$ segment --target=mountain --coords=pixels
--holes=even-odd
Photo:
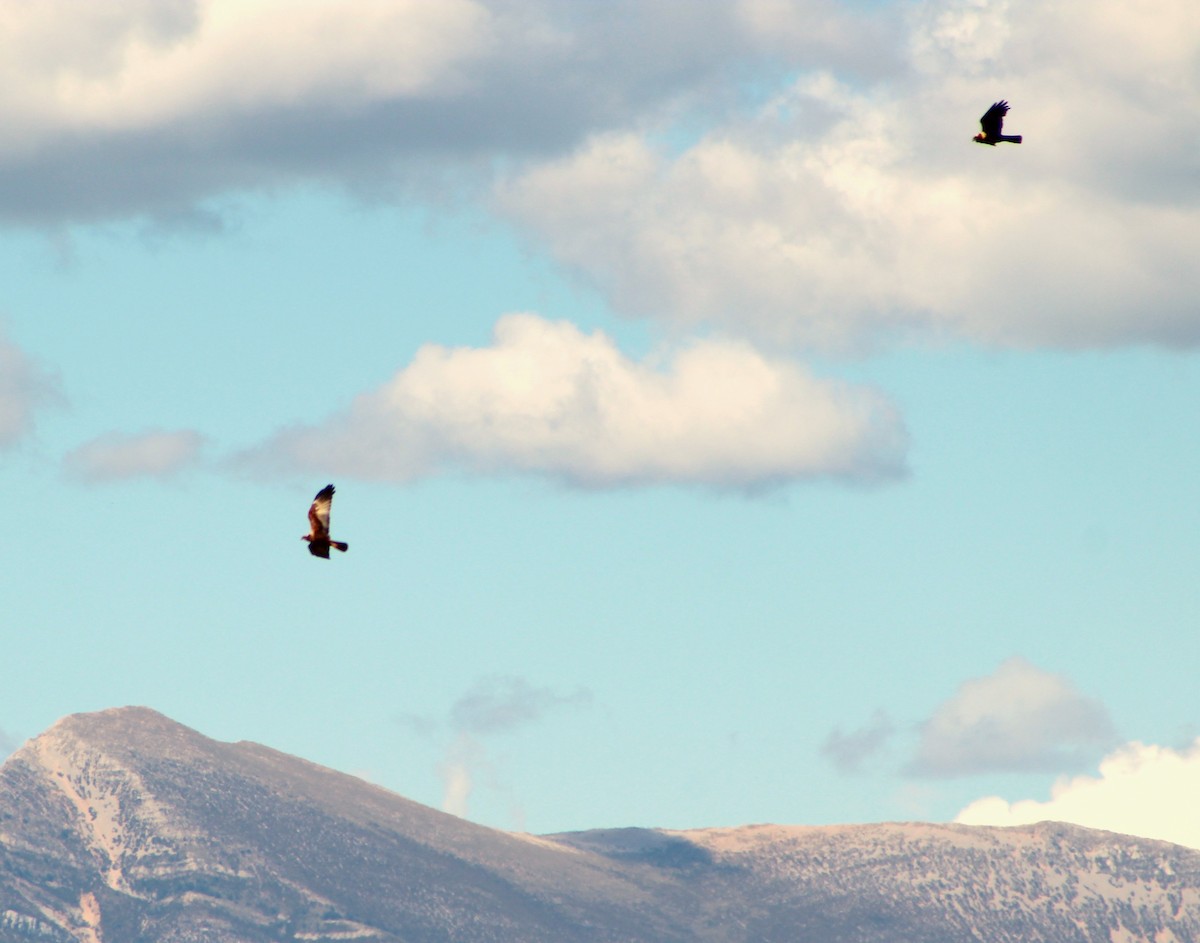
[[[615,829],[537,837],[491,830],[414,803],[370,784],[252,743],[215,742],[144,707],[68,716],[0,765],[0,943],[264,943],[268,941],[419,943],[739,943],[911,941],[1200,941],[1200,852],[1162,843],[1056,824],[1007,829],[921,824],[808,827],[757,826],[689,831]]]

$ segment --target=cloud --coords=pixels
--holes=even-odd
[[[12,7],[0,32],[0,220],[41,225],[142,214],[191,220],[220,195],[310,183],[344,185],[370,197],[494,190],[492,206],[629,314],[769,342],[837,351],[957,337],[995,346],[1080,348],[1149,343],[1181,348],[1200,344],[1199,275],[1190,250],[1200,219],[1200,88],[1193,79],[1200,14],[1192,0],[1161,0],[1151,19],[1114,0],[928,0],[919,4],[854,5],[825,0],[751,0],[699,5],[678,0],[616,0],[602,6],[534,0],[315,0],[299,9],[283,0],[137,0],[117,6],[51,0]],[[985,106],[1002,95],[1014,103],[1009,127],[1026,135],[1025,145],[992,150],[968,141]]]
[[[820,753],[829,760],[841,773],[858,773],[866,761],[878,754],[888,744],[895,732],[895,727],[884,711],[877,710],[866,725],[858,729],[845,732],[839,727],[832,730],[820,748]]]
[[[895,44],[908,68],[878,84],[850,81],[832,69],[808,71],[752,113],[717,124],[681,150],[632,125],[594,136],[570,155],[519,169],[496,186],[496,205],[628,314],[823,350],[867,349],[900,340],[960,338],[995,346],[1080,348],[1146,343],[1185,348],[1200,343],[1200,271],[1190,257],[1200,222],[1200,87],[1193,81],[1200,16],[1191,0],[1165,0],[1151,25],[1135,11],[1114,3],[934,0],[914,7]],[[985,107],[1001,95],[1014,103],[1008,127],[1026,136],[1024,145],[986,149],[969,140]]]
[[[404,482],[455,468],[479,474],[537,473],[587,488],[680,483],[747,490],[797,479],[826,478],[872,481],[903,475],[906,433],[894,409],[877,393],[817,379],[789,361],[767,358],[742,342],[700,340],[668,354],[633,362],[602,331],[586,334],[571,324],[519,313],[498,321],[491,348],[452,348],[428,344],[386,386],[359,397],[349,411],[315,426],[288,429],[238,461],[268,471],[314,468],[350,477]]]
[[[996,346],[1081,348],[1149,343],[1186,348],[1200,343],[1200,275],[1190,250],[1200,219],[1200,90],[1193,78],[1200,17],[1192,0],[1161,0],[1152,21],[1114,0],[930,0],[916,5],[850,5],[827,0],[753,0],[701,5],[673,0],[617,0],[601,7],[536,0],[316,0],[299,10],[281,0],[138,0],[117,6],[51,0],[12,7],[0,36],[0,220],[41,225],[143,214],[181,220],[221,194],[313,183],[343,185],[370,196],[494,190],[493,206],[629,314],[769,342],[838,351],[954,337]],[[1002,94],[1015,104],[1009,126],[1027,136],[1021,147],[983,148],[968,141],[985,106]]]
[[[532,727],[551,713],[589,707],[592,702],[592,692],[582,687],[568,693],[532,684],[521,676],[497,674],[479,678],[457,699],[443,716],[405,713],[397,717],[398,723],[417,737],[445,739],[444,753],[436,768],[443,787],[442,810],[465,819],[470,814],[470,799],[481,787],[485,794],[502,799],[507,807],[509,826],[521,830],[524,826],[525,814],[513,788],[503,777],[503,763],[494,758],[490,743],[497,736],[510,734]]]
[[[485,8],[468,0],[423,3],[418,0],[370,0],[349,6],[327,0],[296,6],[274,1],[247,3],[230,0],[160,4],[143,0],[112,9],[62,0],[9,11],[0,51],[3,77],[0,112],[12,132],[0,148],[0,215],[28,223],[170,211],[231,189],[274,185],[341,172],[350,177],[366,162],[386,165],[386,151],[407,136],[422,137],[421,124],[431,125],[435,102],[463,83],[456,69],[487,46]]]
[[[1104,704],[1080,694],[1066,678],[1044,671],[1017,656],[1002,663],[991,675],[968,680],[922,724],[917,752],[907,771],[914,776],[951,777],[993,772],[1054,771],[1079,767],[1116,741],[1112,725]]]
[[[1088,827],[1168,841],[1200,849],[1200,816],[1196,800],[1200,792],[1200,738],[1184,751],[1137,742],[1127,743],[1106,756],[1099,764],[1098,774],[1060,779],[1053,787],[1049,801],[1024,800],[1011,803],[994,796],[977,800],[962,810],[954,820],[965,824],[1006,826],[1048,821],[1061,821]]]
[[[39,409],[61,401],[62,397],[57,380],[32,361],[19,347],[0,336],[0,450],[13,447],[33,431],[35,414]]]
[[[172,477],[198,464],[205,439],[199,433],[189,430],[171,431],[155,430],[137,434],[107,433],[80,446],[64,457],[64,468],[70,476],[86,482],[108,482],[143,477],[164,479]]]
[[[479,736],[508,732],[536,721],[549,712],[559,709],[587,706],[591,703],[591,694],[583,688],[569,694],[561,694],[549,688],[534,686],[519,677],[496,675],[480,679],[455,702],[450,712],[450,722],[455,729],[463,733]]]
[[[7,133],[0,145],[0,218],[35,223],[164,212],[232,190],[317,180],[376,187],[392,178],[439,176],[441,168],[477,166],[485,176],[495,155],[530,156],[563,151],[595,130],[640,123],[685,101],[732,102],[745,62],[777,73],[801,55],[878,71],[885,31],[872,17],[847,12],[828,0],[699,5],[675,0],[616,0],[601,7],[536,0],[319,0],[297,6],[284,0],[137,0],[112,6],[48,0],[9,6],[0,38],[0,112]],[[806,8],[821,28],[801,30],[796,20]],[[783,43],[785,31],[804,40]]]
[[[471,796],[479,786],[507,801],[509,815],[519,828],[523,826],[524,813],[511,787],[503,779],[500,766],[490,753],[489,742],[492,738],[528,728],[555,712],[590,707],[593,695],[584,687],[566,694],[549,687],[534,685],[522,677],[498,674],[478,678],[454,703],[443,718],[407,713],[398,718],[399,723],[421,738],[433,736],[442,730],[452,734],[436,770],[443,784],[442,809],[465,819],[469,812]]]

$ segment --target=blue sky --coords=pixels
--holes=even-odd
[[[862,5],[811,0],[616,3],[606,10],[528,0],[308,4],[281,30],[287,4],[153,1],[107,11],[62,1],[14,11],[1,107],[13,132],[0,149],[0,476],[11,498],[2,585],[0,754],[70,713],[143,703],[218,739],[256,739],[492,826],[541,832],[604,826],[1058,818],[1199,845],[1200,713],[1194,693],[1200,478],[1200,117],[1200,14],[1185,0],[1163,0],[1155,17],[1075,0]],[[327,480],[337,483],[332,529],[352,550],[326,563],[301,544],[308,501]],[[982,110],[1004,96],[1021,147],[971,144]],[[1122,134],[1079,133],[1098,119]]]

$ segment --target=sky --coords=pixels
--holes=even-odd
[[[917,820],[1009,824],[1053,818],[1200,847],[1200,655],[1200,8],[1191,0],[1155,0],[1153,13],[1105,0],[726,0],[617,0],[603,5],[527,0],[136,1],[0,3],[0,479],[9,497],[0,584],[0,757],[68,714],[141,703],[218,740],[257,740],[494,828],[542,833],[615,826],[682,828]],[[305,552],[306,507],[326,482],[336,483],[331,532],[351,548],[327,562]],[[1002,98],[1021,145],[972,143],[981,113]]]

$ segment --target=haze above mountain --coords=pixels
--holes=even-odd
[[[500,832],[447,815],[356,779],[256,744],[216,742],[143,707],[67,717],[16,752],[0,768],[0,940],[69,943],[241,943],[358,940],[392,943],[601,943],[773,943],[777,941],[1157,941],[1200,941],[1200,852],[1178,846],[1052,823],[1007,829],[919,823],[828,827],[756,826],[679,831],[621,829],[538,836]]]

